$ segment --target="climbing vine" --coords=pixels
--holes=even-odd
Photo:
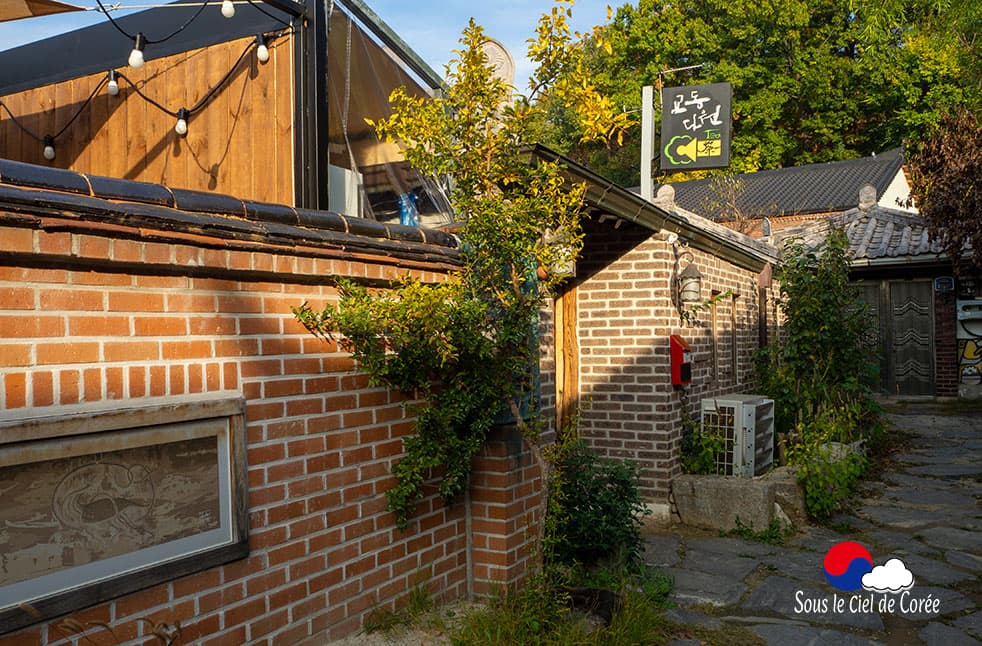
[[[294,310],[298,320],[316,335],[336,338],[371,376],[372,382],[416,395],[414,433],[404,440],[405,456],[393,467],[396,483],[386,494],[399,525],[406,527],[429,479],[439,477],[439,492],[449,500],[466,488],[472,460],[495,422],[509,414],[535,450],[538,431],[534,397],[538,360],[537,326],[544,295],[564,279],[551,269],[573,263],[583,244],[578,217],[585,187],[568,183],[559,164],[529,158],[525,144],[532,141],[543,116],[543,97],[561,100],[578,113],[590,139],[616,139],[631,122],[592,87],[582,65],[579,38],[568,27],[571,2],[561,0],[540,19],[528,55],[539,66],[529,81],[528,95],[513,95],[513,89],[493,74],[482,46],[488,38],[472,20],[464,32],[455,58],[447,67],[448,85],[442,98],[419,98],[397,88],[390,97],[392,116],[373,124],[380,138],[400,144],[405,159],[417,170],[445,184],[456,213],[465,223],[460,231],[462,267],[445,282],[429,285],[407,276],[389,290],[376,291],[351,282],[338,282],[339,302],[316,312],[306,303]]]

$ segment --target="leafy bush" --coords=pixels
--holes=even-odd
[[[775,400],[776,429],[786,436],[789,462],[800,467],[798,476],[805,489],[806,509],[814,518],[827,518],[840,507],[866,468],[866,456],[854,452],[839,456],[830,448],[832,442],[847,444],[871,439],[880,427],[877,421],[879,409],[871,398],[869,385],[876,382],[875,329],[849,278],[848,244],[844,231],[833,229],[822,246],[810,250],[794,239],[785,246],[780,273],[780,304],[785,315],[784,332],[778,344],[758,351],[756,365],[757,389]]]
[[[798,448],[795,462],[801,466],[797,476],[804,486],[806,509],[811,516],[824,521],[841,508],[843,503],[851,494],[856,483],[865,471],[868,463],[865,455],[850,450],[841,455],[832,449],[832,445],[825,444],[816,446]]]
[[[681,465],[684,472],[692,474],[711,474],[716,472],[717,457],[725,450],[725,440],[719,432],[706,431],[701,425],[693,423],[689,430],[683,433],[681,447]]]
[[[556,562],[592,564],[602,559],[620,555],[628,561],[636,561],[640,555],[642,518],[647,511],[640,491],[639,475],[636,466],[629,462],[601,458],[580,439],[571,439],[556,446],[552,457],[554,466],[552,476],[550,513],[552,517],[547,538],[547,557]]]

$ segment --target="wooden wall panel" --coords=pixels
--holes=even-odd
[[[252,49],[216,96],[190,118],[188,135],[183,139],[174,132],[176,119],[144,101],[121,79],[119,96],[110,97],[104,86],[72,125],[56,140],[56,159],[50,162],[42,156],[43,144],[22,131],[5,112],[0,111],[0,157],[32,163],[68,168],[81,172],[164,184],[171,187],[215,191],[247,199],[293,204],[293,68],[291,35],[279,38],[270,44],[270,61],[260,65]],[[254,39],[246,38],[147,62],[140,70],[120,69],[147,95],[175,113],[181,107],[191,107],[220,80]],[[0,98],[22,124],[38,135],[55,134],[75,113],[104,76],[98,73]]]

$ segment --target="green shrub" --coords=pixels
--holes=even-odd
[[[572,439],[557,446],[552,456],[554,468],[550,485],[551,494],[550,519],[546,550],[547,557],[554,562],[592,564],[602,559],[621,555],[626,561],[636,561],[640,555],[642,518],[647,511],[641,494],[638,470],[633,463],[601,458],[580,439]]]
[[[798,477],[804,487],[806,511],[814,518],[825,520],[841,508],[846,499],[851,495],[856,483],[866,470],[867,460],[864,455],[849,450],[845,455],[838,456],[825,445],[808,450],[804,455],[800,455],[796,461],[800,466]]]
[[[684,473],[708,475],[716,472],[717,457],[725,451],[725,440],[720,432],[705,431],[701,425],[693,424],[690,429],[683,433],[680,450],[681,456],[681,465]]]

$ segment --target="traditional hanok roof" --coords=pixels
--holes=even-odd
[[[785,228],[775,233],[775,243],[780,245],[790,239],[800,239],[807,248],[814,248],[824,241],[834,227],[841,227],[847,236],[853,267],[878,265],[934,262],[943,261],[947,258],[939,241],[930,238],[925,221],[921,216],[876,205],[865,207],[855,207],[839,214],[797,226]]]
[[[669,198],[663,199],[667,192],[652,202],[550,149],[540,144],[531,148],[530,153],[548,161],[558,161],[564,169],[571,181],[586,183],[584,201],[588,210],[609,215],[641,225],[654,233],[665,231],[674,233],[685,238],[694,246],[742,267],[758,271],[768,264],[775,264],[778,260],[778,249],[767,242],[757,240],[697,214],[679,207]]]
[[[901,148],[896,148],[881,154],[855,159],[755,172],[730,176],[723,182],[717,178],[670,183],[675,190],[675,200],[684,209],[703,214],[714,220],[732,219],[735,211],[743,217],[771,217],[796,214],[841,212],[855,206],[855,197],[862,185],[871,184],[877,191],[877,200],[882,199],[900,172],[904,161]]]
[[[441,231],[390,224],[329,212],[251,201],[217,193],[171,188],[158,184],[89,175],[67,170],[0,159],[0,223],[11,226],[95,234],[111,229],[120,237],[149,240],[194,240],[215,248],[297,253],[307,256],[377,262],[406,267],[425,265],[450,269],[460,265],[457,236]]]

